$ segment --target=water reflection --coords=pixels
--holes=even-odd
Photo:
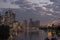
[[[16,36],[16,40],[45,40],[47,36],[47,32],[46,32],[42,30],[38,31],[40,32],[36,31],[38,32],[34,32],[22,33],[17,37]]]

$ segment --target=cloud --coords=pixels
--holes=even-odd
[[[47,10],[46,7],[42,7],[43,10]]]
[[[46,10],[46,13],[48,13],[48,15],[53,14],[53,18],[57,18],[60,17],[60,0],[51,0],[50,1],[54,3],[52,4],[50,4],[46,6],[44,6]]]
[[[49,15],[50,17],[53,11],[53,9],[48,9],[45,7],[43,6],[46,6],[50,4],[51,4],[53,3],[49,1],[51,0],[44,1],[46,0],[41,1],[43,0],[17,0],[19,1],[15,1],[15,4],[19,5],[20,7],[26,10],[34,10],[30,12],[32,12],[37,15],[43,15],[44,16],[45,15],[46,17],[46,14]],[[42,3],[44,4],[39,4]],[[50,15],[49,13],[50,11]],[[48,4],[45,4],[46,3]],[[48,13],[49,14],[47,14],[47,13]]]
[[[6,3],[0,3],[1,7],[0,5],[0,8],[20,8],[18,5]]]
[[[55,24],[60,24],[60,18],[58,18],[54,20],[51,22]]]
[[[49,0],[52,2],[58,2],[59,4],[60,0]]]
[[[13,4],[12,5],[10,0],[9,1],[7,0],[3,1],[5,0],[0,0],[0,8],[20,8],[19,5]],[[12,0],[12,2],[13,2],[13,1]]]
[[[38,7],[38,6],[40,7],[44,5],[51,4],[51,2],[49,0],[45,1],[44,0],[0,0],[0,4],[1,5],[0,8],[9,8],[10,5],[10,8],[19,8],[19,7],[25,7],[25,8],[33,8],[33,7]],[[47,4],[45,4],[46,2]],[[42,4],[42,3],[44,3]],[[6,6],[5,5],[6,5]],[[5,6],[5,7],[4,6]]]
[[[54,3],[55,6],[59,6],[60,4],[60,0],[49,0]]]
[[[48,10],[53,13],[55,11],[52,9]]]
[[[47,14],[45,15],[52,16],[52,14],[51,14]]]
[[[57,17],[60,17],[58,16],[59,14],[56,14],[56,13],[59,13],[58,11],[60,11],[59,7],[60,8],[59,6],[57,6],[57,4],[55,4],[55,2],[50,2],[50,0],[45,1],[45,0],[6,0],[6,2],[3,2],[4,1],[0,2],[0,8],[12,8],[12,9],[15,8],[15,9],[19,9],[19,10],[16,10],[17,12],[16,13],[17,13],[17,16],[20,16],[18,18],[21,17],[21,19],[25,19],[26,18],[27,19],[28,18],[29,19],[30,18],[38,19],[41,20],[43,23],[45,21],[47,22],[47,21],[51,21],[52,18],[55,18],[57,16]],[[57,11],[57,10],[59,10]],[[56,11],[57,11],[57,12]],[[19,14],[18,14],[19,13]],[[47,21],[46,21],[47,20]]]
[[[51,4],[53,3],[49,1],[51,0],[27,0],[32,3],[37,4],[40,6]]]

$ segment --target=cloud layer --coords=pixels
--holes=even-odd
[[[17,0],[0,0],[0,8],[21,8],[17,5],[15,4],[11,4]]]
[[[60,3],[59,0],[46,0],[48,1],[42,0],[0,0],[0,6],[1,4],[0,8],[10,8],[14,9],[17,14],[17,15],[20,20],[27,19],[31,18],[40,20],[42,24],[43,23],[50,22],[54,19],[60,17],[60,5],[59,7]],[[56,1],[57,1],[57,2],[56,3]]]

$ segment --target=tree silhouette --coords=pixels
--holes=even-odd
[[[49,40],[48,37],[44,40]]]
[[[9,37],[9,26],[7,25],[0,25],[0,40],[7,40]]]
[[[51,38],[51,40],[58,40],[55,38]]]
[[[60,26],[58,26],[56,32],[56,34],[59,38],[60,36]]]

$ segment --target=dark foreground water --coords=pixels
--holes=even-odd
[[[46,40],[46,39],[48,36],[48,32],[46,32],[42,30],[38,31],[36,31],[30,32],[24,32],[20,34],[20,35],[15,38],[15,40]],[[59,38],[58,36],[56,40],[60,40],[60,36]],[[50,37],[50,40],[51,40],[52,37]],[[56,35],[55,36],[56,38]]]
[[[16,40],[45,40],[47,37],[47,32],[44,32],[42,29],[41,31],[37,32],[39,31],[35,32],[31,32],[27,33],[21,33],[17,38],[16,36]]]

